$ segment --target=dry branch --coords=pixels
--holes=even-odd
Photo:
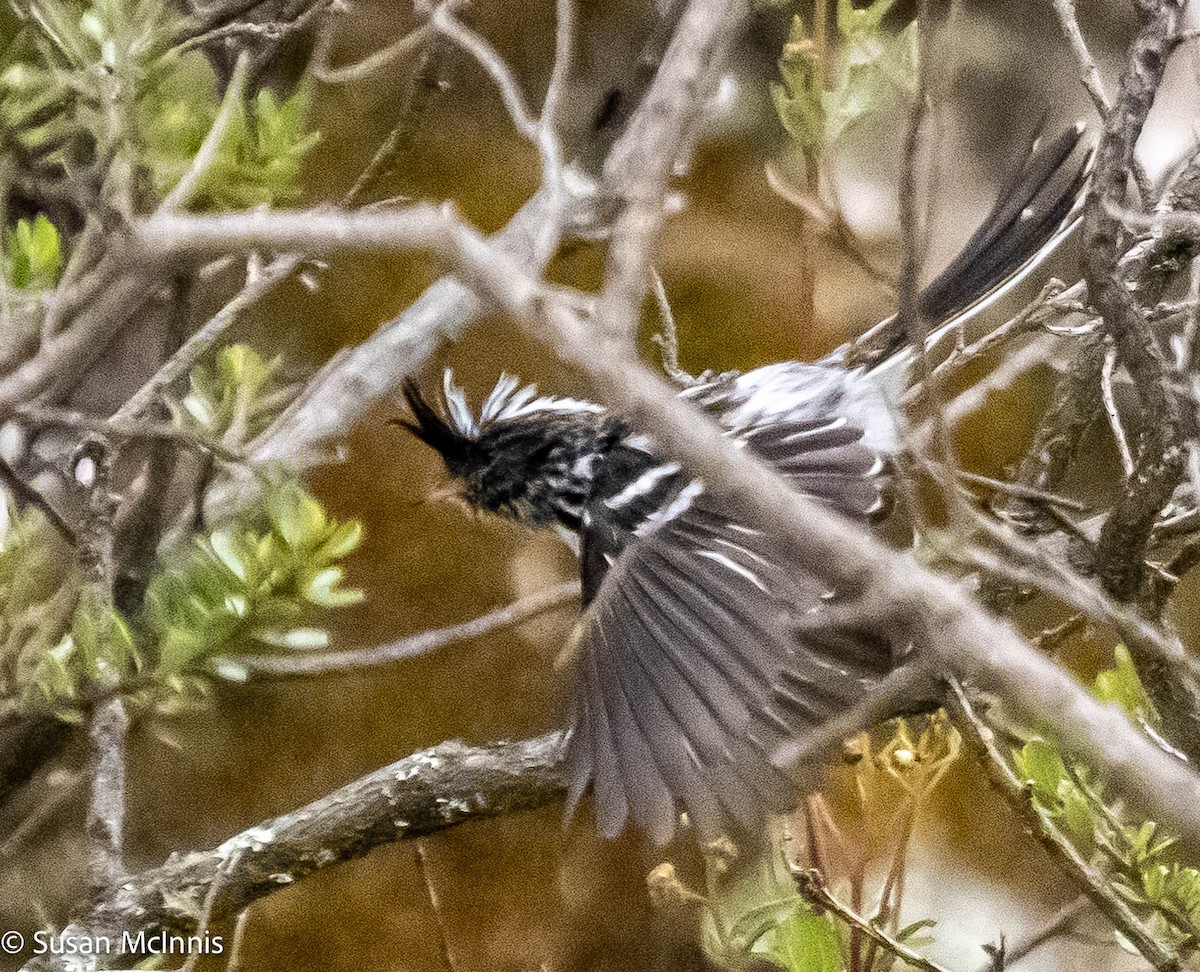
[[[1136,916],[1128,904],[1114,891],[1108,878],[1081,856],[1069,839],[1056,825],[1039,813],[1033,803],[1033,796],[1014,772],[995,743],[995,734],[977,713],[960,684],[952,682],[948,702],[958,725],[988,771],[989,777],[1066,875],[1157,970],[1173,970],[1179,967],[1179,956],[1158,939],[1151,928]]]
[[[124,930],[167,928],[187,933],[195,929],[200,916],[198,907],[218,873],[223,873],[221,889],[212,904],[210,920],[217,921],[236,915],[255,900],[312,873],[360,857],[381,844],[430,834],[466,821],[538,807],[558,799],[566,789],[561,776],[561,735],[555,732],[534,739],[475,748],[449,741],[399,760],[326,795],[300,809],[248,829],[212,849],[176,857],[160,867],[128,877],[92,919],[92,934],[119,933]]]
[[[472,620],[444,628],[431,630],[371,648],[303,654],[269,654],[233,656],[220,662],[245,669],[251,673],[277,676],[318,675],[352,671],[424,655],[456,642],[477,638],[500,628],[512,626],[551,610],[578,601],[579,583],[572,581],[536,592]]]
[[[1146,5],[1142,28],[1130,46],[1117,97],[1105,120],[1097,151],[1092,187],[1085,206],[1083,232],[1083,272],[1091,303],[1100,314],[1137,391],[1142,407],[1143,432],[1136,446],[1136,471],[1100,533],[1095,569],[1105,586],[1118,597],[1132,600],[1141,589],[1145,576],[1143,558],[1154,523],[1182,478],[1184,469],[1180,407],[1168,381],[1166,361],[1137,301],[1124,283],[1117,266],[1123,251],[1122,223],[1110,211],[1124,202],[1138,140],[1174,46],[1184,0],[1165,0]]]

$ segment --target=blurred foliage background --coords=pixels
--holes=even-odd
[[[663,859],[633,833],[612,844],[596,841],[586,817],[563,833],[560,807],[462,827],[422,842],[424,863],[406,842],[284,890],[252,907],[240,956],[241,969],[532,970],[702,968],[694,912],[651,908],[645,875]],[[550,665],[571,628],[572,611],[562,610],[497,634],[386,668],[319,678],[218,685],[211,706],[144,721],[130,743],[129,867],[156,865],[172,852],[210,846],[260,819],[287,811],[401,755],[451,737],[477,742],[536,734],[558,725],[564,685]],[[796,296],[805,269],[802,215],[768,188],[763,164],[802,180],[798,151],[781,126],[769,93],[794,9],[773,2],[756,12],[679,189],[680,210],[668,224],[658,264],[678,322],[683,366],[689,370],[745,368],[786,358],[819,356],[891,311],[887,294],[829,248],[815,247],[817,318],[807,319]],[[538,168],[529,146],[514,134],[491,84],[464,54],[443,48],[428,78],[414,82],[415,63],[398,62],[345,83],[321,83],[304,70],[315,48],[335,67],[355,62],[413,27],[412,10],[393,0],[351,0],[294,43],[274,71],[270,110],[297,90],[317,143],[301,160],[299,204],[340,197],[387,135],[413,84],[431,85],[428,107],[394,171],[375,187],[378,198],[453,199],[467,217],[486,230],[501,227],[536,187]],[[344,564],[349,583],[367,593],[364,602],[328,619],[335,647],[367,646],[468,618],[573,574],[572,556],[555,540],[424,501],[443,479],[436,457],[387,423],[399,405],[361,422],[349,440],[346,462],[322,468],[310,481],[333,518],[363,522],[363,541]],[[955,83],[937,113],[941,149],[930,270],[944,264],[987,209],[998,177],[1039,123],[1053,130],[1091,113],[1046,0],[967,2],[953,34]],[[1074,894],[967,759],[956,761],[920,819],[911,854],[905,918],[937,918],[931,955],[957,968],[974,969],[986,959],[980,945],[1037,925]],[[320,274],[316,290],[292,281],[240,323],[238,336],[270,359],[280,353],[282,381],[304,375],[402,310],[438,275],[422,259],[361,257],[338,260]],[[845,138],[833,158],[837,190],[846,214],[881,262],[895,264],[895,187],[906,115],[899,109],[875,117]],[[32,929],[40,920],[60,921],[82,873],[82,802],[76,800],[14,860],[0,861],[0,926]],[[637,54],[650,25],[646,5],[626,0],[580,0],[565,141],[578,147],[621,66]],[[587,392],[503,319],[489,317],[443,353],[425,380],[451,365],[476,400],[504,370],[555,391]],[[547,83],[553,51],[553,4],[543,0],[477,0],[467,15],[534,94]],[[965,467],[996,476],[1021,456],[1045,390],[1047,371],[1011,390],[961,430],[958,446]],[[1152,175],[1192,138],[1195,60],[1180,57],[1159,99],[1143,148]],[[1084,923],[1078,933],[1033,955],[1022,969],[1137,966],[1101,929]],[[1080,2],[1081,19],[1109,71],[1134,26],[1128,4]],[[598,281],[603,251],[581,244],[561,254],[554,277],[586,287]],[[1073,658],[1086,678],[1112,662],[1109,647],[1084,641]],[[702,861],[682,845],[665,851],[690,883],[701,883]],[[853,772],[837,770],[828,789],[834,807],[848,807]],[[24,795],[4,811],[7,830],[45,793]],[[1115,463],[1102,435],[1090,444],[1102,469]],[[0,38],[16,34],[12,18],[0,21]],[[1069,277],[1072,255],[1066,253],[1057,268]],[[46,785],[71,785],[61,773]]]

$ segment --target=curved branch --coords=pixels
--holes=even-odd
[[[411,755],[337,789],[302,808],[250,828],[211,849],[173,858],[159,867],[129,877],[91,920],[89,934],[120,935],[125,929],[193,931],[201,917],[200,905],[219,872],[222,885],[211,906],[210,922],[234,916],[252,902],[314,872],[361,857],[382,844],[429,834],[470,820],[539,807],[557,800],[566,791],[562,771],[562,733],[552,733],[528,740],[473,747],[449,741]]]

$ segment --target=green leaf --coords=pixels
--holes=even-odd
[[[213,360],[195,367],[189,375],[190,391],[172,411],[181,424],[193,423],[201,434],[230,446],[247,441],[266,428],[286,402],[285,390],[277,387],[275,378],[280,362],[278,358],[268,362],[247,345],[235,344],[222,349]]]
[[[212,668],[216,676],[227,681],[238,683],[244,683],[248,681],[250,674],[248,667],[227,658],[218,657],[212,661]]]
[[[1147,900],[1156,904],[1161,902],[1167,888],[1168,866],[1161,864],[1142,871],[1142,884]]]
[[[299,549],[314,545],[325,531],[327,520],[320,505],[311,495],[294,483],[288,483],[276,490],[268,500],[268,508],[275,528],[289,547]]]
[[[313,650],[328,645],[328,632],[311,622],[316,610],[347,606],[362,601],[362,591],[343,586],[345,569],[336,562],[352,550],[362,536],[359,524],[331,521],[321,504],[294,479],[282,479],[267,485],[260,509],[247,510],[168,556],[148,586],[141,626],[156,643],[156,660],[149,664],[167,686],[178,683],[182,690],[193,691],[203,675],[239,678],[235,669],[217,659],[263,645],[291,651]],[[249,359],[229,359],[228,368],[244,376],[256,371]]]
[[[314,628],[296,628],[286,631],[278,631],[267,629],[261,629],[253,631],[253,637],[262,642],[269,645],[294,650],[310,650],[328,647],[328,633],[323,630]]]
[[[1060,808],[1056,815],[1056,819],[1075,840],[1084,843],[1091,841],[1094,835],[1097,821],[1097,812],[1088,799],[1076,786],[1069,786],[1060,793]]]
[[[362,526],[358,521],[349,521],[334,528],[316,553],[321,560],[332,560],[339,559],[349,554],[359,546],[362,538]]]
[[[1059,803],[1059,790],[1067,774],[1060,754],[1053,744],[1041,738],[1033,738],[1023,748],[1014,754],[1014,763],[1019,774],[1025,783],[1032,786],[1035,795],[1040,803],[1048,809],[1057,808]]]
[[[59,235],[57,230],[46,216],[38,215],[32,223],[25,219],[20,219],[14,228],[9,231],[6,243],[9,265],[9,281],[14,287],[41,290],[53,289],[61,275],[63,264]]]
[[[814,59],[815,49],[812,41],[808,38],[803,22],[799,16],[794,16],[778,65],[783,83],[770,85],[770,93],[777,113],[784,127],[806,152],[818,151],[824,143],[825,127],[821,92],[817,89]]]
[[[837,932],[829,917],[816,915],[804,906],[795,908],[791,915],[778,924],[770,935],[766,955],[792,972],[842,972],[843,967]]]
[[[925,918],[913,922],[899,930],[896,934],[896,939],[901,942],[907,942],[914,938],[918,933],[926,929],[931,929],[935,927],[937,923],[936,919]]]
[[[838,46],[832,58],[832,68],[822,82],[817,63],[823,43],[810,38],[800,17],[794,18],[778,64],[782,83],[770,86],[771,99],[783,126],[808,155],[821,153],[867,117],[890,106],[897,96],[915,94],[918,75],[919,37],[915,22],[894,36],[882,27],[882,20],[896,0],[878,0],[863,9],[855,9],[850,0],[839,0],[838,21]]]
[[[299,92],[281,103],[270,90],[263,89],[252,99],[226,108],[232,111],[216,152],[200,178],[190,204],[193,209],[224,210],[271,206],[297,198],[302,158],[319,142],[319,133],[305,131],[305,96]],[[147,116],[148,156],[157,195],[165,196],[183,177],[216,120],[219,109],[215,81],[206,63],[190,63],[180,67],[181,82],[171,86],[171,93],[155,115]]]
[[[320,570],[303,585],[305,598],[313,603],[328,607],[347,606],[361,602],[364,598],[363,592],[356,589],[339,588],[345,572],[339,567],[331,567]]]
[[[1127,648],[1118,644],[1114,650],[1114,668],[1098,673],[1094,685],[1094,694],[1102,701],[1117,704],[1131,716],[1143,718],[1157,729],[1161,724],[1161,720],[1143,685]]]
[[[247,566],[243,558],[243,554],[238,552],[236,539],[229,529],[217,529],[210,534],[208,541],[213,551],[221,562],[240,580],[245,581],[247,577]]]

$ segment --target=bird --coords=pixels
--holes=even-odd
[[[800,796],[794,768],[778,764],[772,754],[862,700],[874,685],[907,660],[909,648],[872,635],[820,626],[822,607],[836,596],[764,531],[740,523],[679,464],[657,455],[654,441],[623,418],[590,401],[542,394],[504,374],[476,412],[447,370],[438,396],[427,397],[411,379],[403,388],[406,410],[398,422],[440,456],[452,482],[470,508],[566,534],[578,551],[583,610],[568,651],[573,683],[565,747],[568,819],[590,787],[597,830],[610,839],[634,824],[658,846],[671,841],[685,825],[707,842],[732,833],[761,833],[768,814],[793,810]],[[874,360],[857,364],[848,345],[817,362],[788,361],[704,378],[680,390],[680,396],[716,419],[733,442],[773,466],[793,488],[848,517],[865,522],[881,520],[891,506],[892,458],[897,448],[896,407],[911,346],[902,338]],[[1091,162],[1080,124],[1047,139],[1036,136],[999,192],[994,206],[954,260],[919,295],[918,310],[934,338],[963,323],[1033,270],[1077,225]],[[904,333],[893,318],[878,325],[885,332]]]

